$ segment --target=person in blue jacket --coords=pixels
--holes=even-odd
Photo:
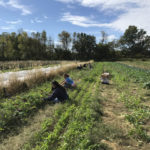
[[[53,103],[63,102],[69,98],[69,97],[64,87],[60,85],[57,81],[53,81],[52,84],[52,89],[53,93],[47,98],[44,98],[44,100],[51,101],[55,102]]]
[[[67,88],[75,87],[76,86],[74,82],[69,76],[68,74],[64,74],[64,77],[65,79],[62,83],[63,86]]]

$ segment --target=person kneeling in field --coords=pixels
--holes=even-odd
[[[64,78],[66,79],[62,82],[62,84],[65,88],[69,88],[76,87],[75,83],[74,82],[69,76],[68,74],[64,74]]]
[[[101,80],[102,84],[109,84],[109,80],[110,74],[106,72],[101,75]]]
[[[60,85],[57,81],[53,81],[52,84],[52,89],[53,93],[51,94],[52,95],[47,98],[44,98],[44,100],[51,101],[55,102],[53,103],[63,102],[69,98],[69,97],[64,87]]]
[[[82,70],[83,68],[81,64],[78,66],[77,67],[78,70]]]

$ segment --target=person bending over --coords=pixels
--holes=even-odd
[[[110,74],[106,72],[104,72],[101,76],[101,80],[102,84],[109,84],[109,78]]]
[[[68,74],[64,74],[64,77],[65,79],[62,83],[63,86],[67,88],[71,88],[76,86],[74,82],[69,76]]]
[[[52,84],[52,89],[53,93],[51,94],[52,95],[47,98],[44,98],[44,100],[51,101],[55,102],[53,103],[63,102],[69,98],[69,97],[64,87],[60,85],[57,81],[53,81]]]
[[[78,70],[82,70],[83,68],[81,64],[78,66],[77,67]]]

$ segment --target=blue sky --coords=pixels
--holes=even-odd
[[[42,32],[42,30],[46,30],[48,36],[51,36],[57,42],[57,36],[63,29],[71,33],[76,32],[84,32],[88,34],[95,35],[99,42],[101,35],[100,31],[105,31],[108,35],[108,39],[111,40],[118,38],[122,35],[125,30],[130,25],[135,25],[146,30],[149,35],[150,33],[150,0],[90,0],[0,0],[0,33],[5,32],[16,32],[21,28],[29,33],[34,32]]]

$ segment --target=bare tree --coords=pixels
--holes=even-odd
[[[106,32],[105,31],[101,31],[101,43],[103,44],[107,43],[108,36]]]

